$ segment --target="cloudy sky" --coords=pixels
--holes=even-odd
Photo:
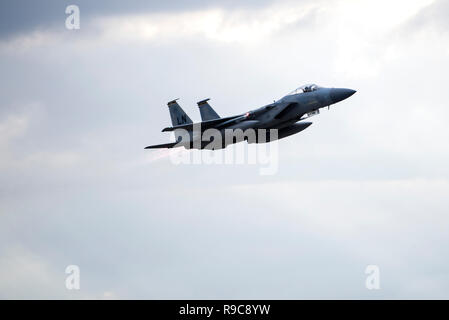
[[[9,1],[0,4],[0,298],[241,299],[304,299],[449,298],[449,149],[448,145],[449,3],[443,0],[231,1],[178,1],[150,3],[146,1]],[[170,136],[160,131],[171,124],[166,102],[176,97],[193,120],[200,120],[196,102],[207,97],[221,116],[241,113],[271,102],[304,83],[357,89],[356,95],[313,118],[314,124],[300,134],[281,140],[278,145],[278,169],[275,175],[260,175],[260,164],[174,164],[168,152],[142,150],[146,145],[169,142]],[[67,30],[65,6],[77,3],[81,11],[80,30]],[[66,266],[78,265],[81,272],[81,290],[66,290]],[[365,267],[376,264],[380,270],[380,290],[367,290]]]

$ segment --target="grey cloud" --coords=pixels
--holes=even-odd
[[[0,130],[21,127],[7,119],[24,119],[22,129],[0,139],[0,200],[0,294],[2,298],[99,298],[109,295],[126,298],[448,298],[449,288],[446,259],[448,191],[447,110],[448,95],[441,69],[448,63],[445,53],[428,49],[418,52],[408,38],[392,43],[376,35],[368,39],[374,48],[356,52],[369,63],[379,63],[378,72],[368,76],[351,70],[339,70],[341,52],[338,35],[339,16],[332,20],[319,10],[300,21],[253,44],[213,41],[197,35],[165,42],[117,43],[102,40],[86,42],[82,33],[19,52],[0,52]],[[149,144],[169,140],[159,129],[170,124],[166,101],[179,96],[181,105],[196,121],[200,117],[195,102],[207,96],[220,115],[229,115],[268,103],[302,83],[310,81],[329,86],[349,86],[359,91],[352,99],[313,119],[314,124],[302,134],[280,141],[279,172],[274,176],[259,176],[257,167],[249,165],[174,165],[166,158],[150,162],[153,153],[142,149]],[[64,288],[65,266],[78,263],[82,274],[80,293],[69,292]],[[382,290],[374,292],[364,288],[365,270],[367,264],[380,265]],[[423,88],[423,79],[432,79],[433,86]],[[399,56],[383,57],[393,47]],[[354,50],[365,43],[355,43]]]
[[[61,1],[57,0],[41,0],[37,1],[29,0],[5,0],[0,3],[0,38],[7,38],[21,33],[25,33],[34,30],[45,30],[50,28],[61,29],[65,28],[65,18],[66,20],[65,8],[69,5],[75,4],[79,6],[83,20],[98,16],[117,14],[123,14],[165,12],[177,12],[185,10],[202,8],[217,7],[256,7],[264,5],[271,1],[247,1],[243,3],[240,1],[224,1],[220,0],[212,1],[197,0],[187,1],[155,1],[133,0],[128,1],[114,0],[101,0],[95,1],[83,0],[73,1],[65,0]]]

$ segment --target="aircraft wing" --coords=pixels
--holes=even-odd
[[[274,116],[274,118],[279,119],[281,119],[286,115],[299,104],[295,103],[297,102],[292,102],[294,103],[290,103],[281,108],[278,113]]]
[[[245,115],[236,115],[238,116],[233,116],[229,117],[210,120],[197,123],[186,124],[172,127],[168,127],[163,129],[162,132],[168,132],[173,131],[177,129],[192,130],[195,125],[201,125],[201,130],[203,131],[210,128],[218,128],[225,127],[234,123],[240,120]]]
[[[253,111],[247,112],[247,113],[229,117],[214,119],[193,124],[192,123],[169,127],[163,129],[162,132],[168,132],[173,131],[177,129],[182,129],[186,130],[191,131],[195,125],[201,125],[201,130],[204,131],[210,128],[223,129],[234,124],[244,121],[256,118],[262,114],[272,109],[275,105],[269,105]],[[289,105],[287,105],[282,109],[289,108]]]

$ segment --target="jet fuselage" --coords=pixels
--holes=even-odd
[[[162,131],[174,131],[177,142],[152,146],[146,148],[170,148],[180,146],[187,148],[205,149],[213,144],[209,143],[220,138],[223,143],[218,148],[216,144],[211,149],[223,148],[230,144],[239,142],[243,139],[235,140],[232,136],[236,131],[255,132],[255,138],[248,138],[248,135],[242,138],[250,143],[256,143],[267,142],[283,138],[302,131],[313,123],[302,121],[318,112],[320,108],[327,107],[343,100],[353,95],[356,91],[351,89],[337,88],[326,88],[315,85],[305,85],[297,89],[280,99],[270,104],[239,115],[224,118],[220,118],[207,102],[209,99],[198,102],[203,120],[203,122],[193,124],[189,118],[175,100],[168,103],[172,120],[173,127],[166,128]],[[269,132],[274,129],[277,133],[275,137]],[[211,139],[210,131],[217,133]],[[231,140],[226,139],[230,134]],[[203,139],[206,133],[207,138]]]

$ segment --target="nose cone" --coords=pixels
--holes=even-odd
[[[341,88],[332,88],[330,92],[330,97],[332,101],[332,103],[336,103],[341,101],[353,95],[356,91],[351,89]]]

